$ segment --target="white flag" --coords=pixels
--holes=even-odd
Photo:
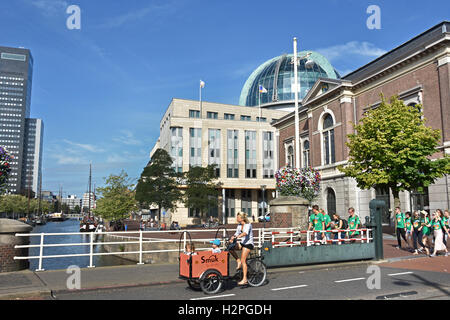
[[[200,81],[200,88],[204,88],[205,86],[205,82],[201,80]]]

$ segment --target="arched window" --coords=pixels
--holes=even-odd
[[[303,167],[306,168],[310,166],[310,145],[309,140],[305,140],[303,144]]]
[[[292,146],[289,146],[287,152],[287,166],[290,167],[294,167],[294,150]]]
[[[335,163],[335,151],[334,126],[334,122],[333,117],[329,114],[325,114],[323,121],[323,156],[324,164],[326,165],[330,164]]]
[[[327,193],[327,213],[331,216],[336,213],[336,196],[334,191],[332,188],[328,188]]]

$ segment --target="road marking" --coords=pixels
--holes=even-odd
[[[299,285],[297,286],[293,286],[280,288],[270,289],[273,291],[277,291],[291,289],[306,287],[309,285]]]
[[[388,276],[395,276],[400,275],[413,274],[413,272],[404,272],[402,273],[388,274]]]
[[[225,294],[227,295],[223,295],[215,296],[207,297],[193,298],[189,300],[203,300],[208,299],[221,298],[226,297],[235,296],[235,294]]]
[[[354,279],[349,279],[334,281],[336,283],[348,282],[352,281],[365,280],[365,278],[352,278]]]

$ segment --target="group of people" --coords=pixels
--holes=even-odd
[[[431,216],[426,210],[418,211],[402,213],[398,206],[395,210],[395,216],[396,232],[398,244],[397,248],[401,250],[401,237],[408,245],[410,250],[414,250],[415,255],[424,250],[428,256],[432,257],[436,256],[439,251],[444,251],[446,256],[448,256],[447,243],[450,233],[449,222],[450,214],[448,210],[443,211],[439,209],[435,210]],[[431,249],[433,249],[433,253],[430,255]],[[420,248],[417,247],[419,243]]]
[[[315,241],[322,241],[326,238],[328,241],[344,239],[355,239],[361,235],[360,230],[362,226],[359,216],[355,212],[354,208],[350,207],[348,210],[349,215],[348,220],[343,219],[336,213],[332,214],[332,219],[322,208],[321,210],[317,204],[312,207],[312,213],[309,218],[309,222],[308,231],[315,231],[313,237]],[[337,231],[339,230],[350,230],[348,231]],[[339,241],[335,241],[332,243],[336,243]]]

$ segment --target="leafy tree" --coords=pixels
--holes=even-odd
[[[219,188],[221,187],[221,183],[215,183],[216,178],[215,165],[210,165],[206,167],[190,167],[189,171],[185,173],[186,189],[183,201],[186,207],[191,209],[200,211],[201,218],[203,218],[206,211],[212,207],[217,207],[218,203],[217,198],[219,194]]]
[[[158,221],[161,221],[161,209],[172,210],[176,209],[177,205],[177,202],[181,200],[182,194],[178,186],[176,179],[179,176],[172,167],[173,160],[166,150],[162,149],[158,149],[154,154],[148,166],[143,171],[136,187],[136,200],[142,205],[156,205],[158,208]]]
[[[131,180],[123,170],[119,175],[111,175],[105,179],[106,185],[103,187],[97,189],[100,196],[96,203],[96,209],[94,209],[94,214],[108,220],[115,220],[124,218],[137,208],[137,204],[135,198],[135,193],[133,190],[134,184],[131,183]]]
[[[26,197],[19,195],[3,195],[0,199],[0,212],[4,212],[10,214],[17,214],[15,213],[23,214],[28,212],[28,200]]]
[[[77,214],[80,214],[81,210],[80,206],[78,205],[77,204],[74,208],[74,212]]]
[[[407,106],[394,95],[388,104],[382,95],[382,101],[380,107],[368,111],[358,124],[354,126],[356,133],[348,135],[347,145],[350,149],[348,166],[338,168],[347,175],[356,179],[358,186],[363,189],[369,189],[376,186],[389,187],[394,195],[394,207],[400,207],[399,191],[422,190],[444,175],[450,173],[450,158],[446,156],[443,158],[431,160],[431,156],[438,152],[437,149],[441,135],[439,131],[426,126],[426,122],[421,111],[421,106]]]

